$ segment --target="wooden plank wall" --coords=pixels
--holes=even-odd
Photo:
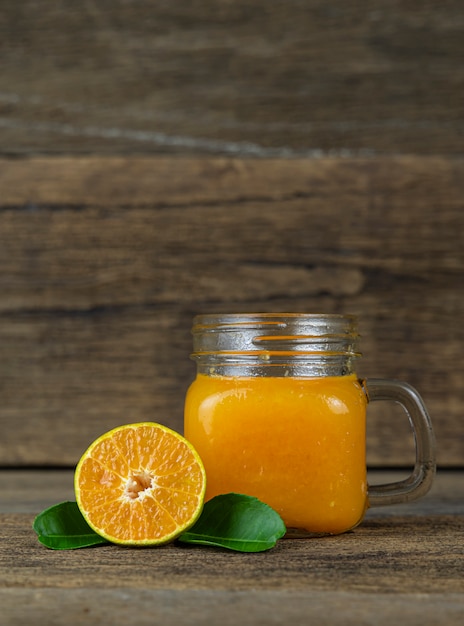
[[[321,2],[207,1],[62,3],[3,0],[0,19],[0,466],[73,466],[88,443],[106,429],[130,421],[154,418],[181,431],[183,395],[194,372],[189,357],[191,316],[202,311],[309,311],[350,312],[359,315],[363,337],[359,375],[403,378],[417,387],[428,405],[436,431],[440,466],[463,466],[464,297],[463,292],[464,162],[463,158],[464,6],[461,2]],[[395,408],[371,406],[368,430],[368,460],[373,467],[410,464],[413,445],[406,420]]]

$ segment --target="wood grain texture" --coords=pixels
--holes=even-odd
[[[194,626],[207,623],[254,626],[290,623],[305,626],[309,620],[324,625],[389,625],[395,620],[406,626],[434,626],[439,623],[460,626],[464,612],[463,561],[461,542],[464,525],[462,472],[441,471],[430,493],[418,502],[400,506],[385,507],[368,512],[365,522],[353,531],[337,537],[281,540],[273,550],[259,554],[240,554],[209,548],[173,544],[157,549],[128,549],[110,546],[66,552],[52,552],[38,543],[31,527],[33,517],[41,508],[68,496],[72,477],[71,470],[0,470],[0,598],[3,622],[9,625],[29,623],[73,626],[99,622],[120,625],[171,624]],[[400,479],[397,472],[371,472],[373,483]]]
[[[381,153],[463,154],[464,6],[460,0],[365,1],[301,2],[297,0],[267,1],[224,0],[160,1],[99,0],[81,4],[3,0],[0,16],[0,125],[2,154],[117,152],[181,152],[283,157],[334,153],[348,155]]]
[[[305,626],[310,622],[316,622],[322,626],[368,626],[373,623],[379,626],[389,626],[394,620],[406,626],[434,626],[443,622],[450,626],[461,626],[464,607],[462,594],[450,593],[423,594],[383,593],[366,595],[362,592],[347,593],[343,591],[326,592],[307,590],[301,591],[263,590],[189,590],[130,589],[124,588],[95,590],[84,587],[80,589],[44,588],[31,590],[15,588],[0,589],[0,597],[4,619],[11,625],[34,622],[38,626],[86,626],[89,622],[104,623],[110,619],[113,626],[152,626],[159,623],[168,626],[203,626],[208,623],[226,626],[279,626],[290,623],[294,626]]]
[[[350,312],[360,316],[363,357],[357,370],[361,376],[402,378],[417,387],[429,407],[437,434],[439,463],[462,466],[464,431],[461,418],[464,406],[462,349],[464,344],[463,235],[464,161],[457,159],[406,157],[365,159],[271,160],[135,156],[109,157],[3,159],[0,163],[0,363],[1,425],[0,465],[74,465],[85,448],[97,435],[119,424],[150,418],[181,430],[183,395],[195,371],[189,361],[191,316],[204,311],[307,311]],[[412,462],[412,442],[406,418],[391,408],[374,405],[369,409],[368,458],[373,465],[403,465]]]
[[[70,551],[52,551],[39,544],[31,526],[33,518],[26,514],[2,514],[0,536],[0,587],[37,589],[48,588],[135,589],[170,589],[247,590],[342,591],[348,592],[426,594],[463,592],[464,562],[462,552],[456,549],[460,544],[464,522],[462,516],[398,517],[371,520],[349,533],[333,537],[282,540],[270,551],[260,555],[229,552],[207,547],[184,547],[174,543],[154,549],[126,549],[113,545]]]

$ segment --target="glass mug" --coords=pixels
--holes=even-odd
[[[399,381],[378,379],[358,380],[354,365],[360,355],[357,351],[357,320],[353,315],[294,314],[229,314],[196,316],[193,323],[193,358],[197,364],[197,377],[186,392],[184,434],[201,456],[207,473],[206,499],[229,492],[243,493],[257,497],[279,512],[291,534],[339,534],[355,527],[361,522],[368,507],[407,502],[423,496],[430,489],[435,472],[434,437],[431,422],[421,398],[411,386]],[[368,486],[366,464],[366,407],[370,401],[391,400],[403,406],[413,428],[416,445],[416,457],[413,471],[407,479],[389,484]]]

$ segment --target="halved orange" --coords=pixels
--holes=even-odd
[[[178,433],[160,424],[145,422],[117,427],[95,440],[83,455],[76,467],[74,484],[77,504],[87,522],[97,533],[113,543],[142,546],[163,544],[173,539],[194,524],[202,511],[206,485],[206,476],[202,461],[192,445]]]

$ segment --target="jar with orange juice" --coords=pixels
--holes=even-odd
[[[359,380],[355,368],[358,341],[357,318],[348,315],[284,314],[252,314],[197,315],[193,325],[194,348],[192,358],[197,362],[197,374],[187,393],[185,405],[184,434],[202,457],[207,477],[206,500],[220,494],[234,492],[256,496],[279,512],[290,533],[339,534],[355,527],[361,522],[368,507],[409,501],[423,496],[430,488],[435,471],[434,438],[429,416],[417,391],[403,382],[379,379]],[[375,400],[392,400],[402,405],[414,430],[416,445],[416,457],[413,471],[407,479],[393,484],[368,486],[366,464],[366,407]]]

